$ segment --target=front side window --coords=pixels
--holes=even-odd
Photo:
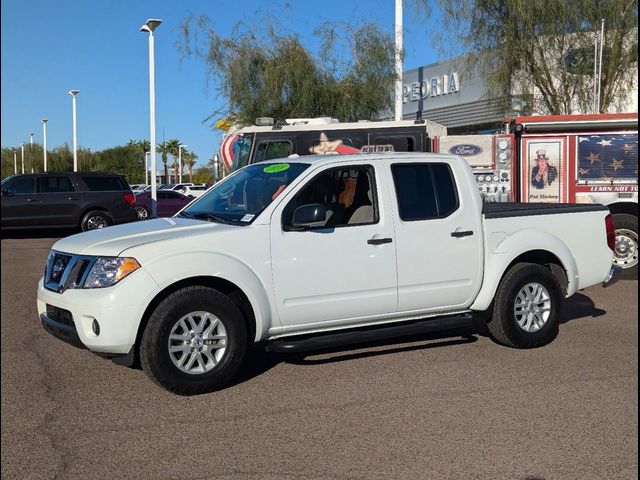
[[[285,230],[292,229],[292,220],[295,209],[304,205],[317,204],[323,204],[326,210],[326,220],[324,225],[316,228],[330,228],[357,225],[372,224],[377,222],[377,207],[375,199],[375,188],[373,168],[369,166],[350,166],[352,167],[336,168],[320,173],[315,177],[292,199],[283,212],[283,226]]]
[[[2,188],[10,194],[31,194],[35,193],[35,177],[21,177],[6,183]]]
[[[442,163],[425,163],[421,164],[394,164],[391,168],[395,186],[400,217],[404,221],[411,221],[441,218],[445,218],[457,210],[459,203],[455,182],[449,165]]]
[[[217,183],[180,213],[182,217],[201,219],[225,223],[244,225],[250,224],[269,204],[279,196],[290,183],[310,166],[305,163],[286,163],[253,164],[247,167]]]
[[[55,193],[70,192],[75,191],[69,179],[61,176],[62,177],[39,177],[39,193]]]

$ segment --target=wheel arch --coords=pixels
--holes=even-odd
[[[519,263],[532,263],[547,266],[559,283],[562,292],[565,297],[570,296],[577,290],[578,276],[576,261],[568,247],[558,238],[552,235],[541,232],[523,231],[510,237],[505,241],[506,245],[498,245],[488,257],[487,267],[485,271],[482,287],[470,309],[480,311],[485,311],[490,308],[499,285],[502,280],[511,267]],[[542,244],[546,248],[538,248]]]
[[[152,313],[165,298],[174,292],[183,288],[191,286],[205,286],[219,291],[229,297],[234,304],[238,307],[242,314],[246,324],[248,333],[248,338],[252,343],[256,336],[256,319],[254,309],[249,299],[242,289],[234,283],[223,278],[212,276],[201,275],[181,279],[167,286],[158,292],[147,306],[139,323],[135,341],[135,348],[139,348],[142,336]]]
[[[617,202],[612,204],[607,205],[609,208],[611,214],[628,214],[633,216],[638,217],[638,204],[634,202]]]

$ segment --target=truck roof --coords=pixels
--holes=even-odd
[[[416,160],[422,161],[426,160],[449,159],[459,159],[459,157],[453,154],[437,153],[415,152],[374,152],[370,153],[344,154],[300,155],[295,154],[287,157],[254,163],[249,165],[268,164],[291,163],[293,162],[314,164],[323,162],[326,163],[331,163],[337,160],[343,163],[355,163],[368,162],[379,159],[392,159],[405,161]]]
[[[236,133],[278,132],[307,131],[327,131],[353,129],[361,129],[365,130],[389,128],[408,127],[418,127],[422,126],[439,136],[446,135],[447,131],[446,127],[430,120],[424,120],[419,123],[412,120],[403,120],[399,121],[367,121],[344,123],[317,123],[299,124],[275,126],[271,125],[263,126],[256,126],[254,125],[241,128]]]

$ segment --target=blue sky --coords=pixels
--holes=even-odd
[[[78,144],[93,151],[124,144],[130,139],[149,138],[148,67],[148,35],[138,31],[147,18],[164,19],[155,36],[156,68],[156,140],[178,138],[199,156],[199,164],[204,164],[219,148],[221,132],[212,129],[202,121],[225,102],[218,98],[214,79],[207,77],[207,68],[200,60],[182,58],[176,47],[182,21],[191,13],[208,15],[218,32],[226,36],[237,21],[249,21],[270,12],[301,37],[303,44],[314,50],[319,42],[311,33],[323,21],[352,22],[372,21],[392,33],[394,26],[394,0],[301,0],[277,1],[255,0],[232,1],[124,0],[1,0],[1,146],[14,147],[29,140],[29,133],[34,132],[34,141],[42,143],[42,118],[48,118],[47,141],[49,149],[68,143],[72,146],[72,117],[70,89],[77,89]],[[449,58],[438,53],[431,42],[428,30],[439,28],[437,13],[433,14],[427,25],[417,19],[407,3],[404,16],[405,48],[405,70]]]

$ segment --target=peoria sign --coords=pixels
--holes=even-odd
[[[455,93],[460,91],[460,87],[459,76],[457,72],[455,72],[439,76],[433,77],[429,80],[424,80],[420,82],[414,82],[403,85],[403,102],[405,103],[409,101],[413,102],[430,97],[436,97]]]

